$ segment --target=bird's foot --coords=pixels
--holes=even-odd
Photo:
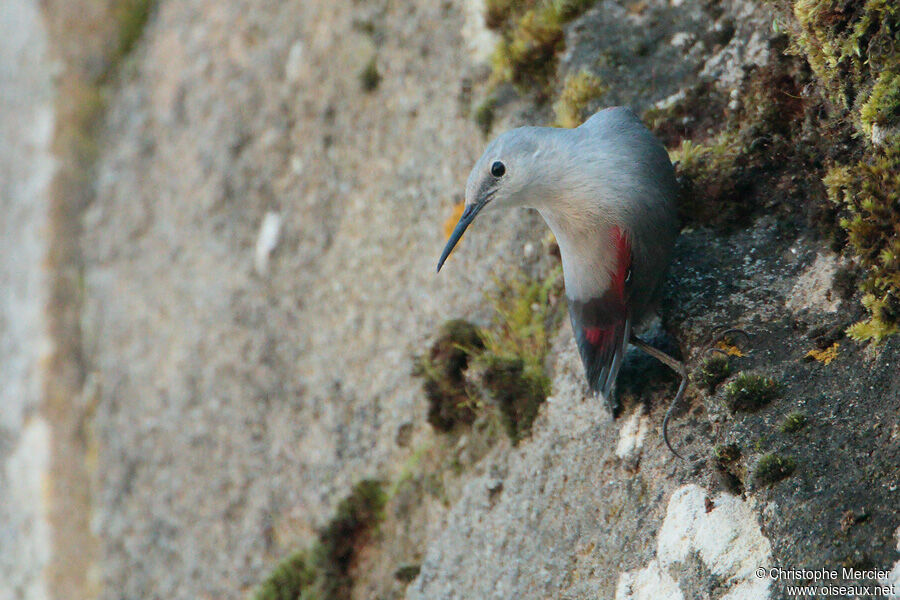
[[[739,346],[738,338],[743,338],[745,343],[749,343],[751,339],[750,334],[745,330],[738,328],[723,328],[721,327],[714,331],[713,336],[710,342],[702,354],[705,355],[714,352],[727,356],[736,356],[740,357],[745,355],[745,351]]]

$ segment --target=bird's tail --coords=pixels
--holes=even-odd
[[[631,334],[632,324],[630,317],[625,320],[624,325],[621,330],[621,337],[616,336],[615,345],[612,360],[606,367],[601,370],[600,376],[597,381],[597,391],[598,395],[604,402],[613,414],[617,413],[618,402],[615,396],[615,390],[616,382],[624,357]]]

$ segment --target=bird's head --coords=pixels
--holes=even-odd
[[[522,127],[502,134],[491,142],[473,168],[467,181],[464,212],[447,242],[438,264],[438,271],[465,231],[482,209],[489,205],[500,207],[533,206],[540,195],[541,165],[548,147],[544,140],[546,128]]]

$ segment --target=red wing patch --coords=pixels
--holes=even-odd
[[[612,328],[592,327],[586,327],[584,332],[586,340],[593,346],[605,346],[609,343],[609,339],[614,331]]]
[[[611,282],[610,289],[613,293],[615,299],[619,301],[623,306],[626,304],[626,280],[632,265],[631,244],[626,234],[618,226],[613,226],[610,230],[610,237],[615,249],[615,263],[610,267]]]

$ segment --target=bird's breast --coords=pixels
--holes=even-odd
[[[541,211],[542,215],[556,238],[560,248],[567,296],[572,300],[585,301],[602,296],[612,289],[623,302],[625,297],[625,281],[630,267],[630,243],[627,231],[621,226],[604,219],[597,219],[592,222],[580,222],[565,219],[549,211]]]

